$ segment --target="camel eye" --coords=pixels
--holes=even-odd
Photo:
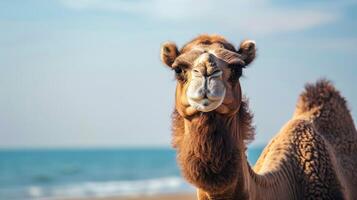
[[[182,73],[182,69],[179,67],[178,67],[174,69],[176,74],[181,74]]]
[[[230,79],[230,81],[234,82],[238,81],[238,80],[242,75],[242,67],[238,66],[233,66],[235,67],[231,68],[231,75],[229,79]]]
[[[183,67],[176,67],[175,69],[174,67],[175,75],[176,79],[180,81],[185,81],[185,71],[181,68]]]

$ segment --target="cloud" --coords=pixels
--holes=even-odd
[[[145,11],[145,7],[150,5],[148,3],[150,0],[146,2],[138,0],[120,0],[116,1],[112,0],[106,0],[102,1],[98,0],[60,0],[61,3],[67,7],[72,9],[86,11],[84,10],[95,11],[102,11],[123,12],[141,12]]]
[[[243,0],[243,1],[227,3],[216,8],[220,11],[219,15],[222,20],[218,21],[222,24],[222,27],[235,27],[241,31],[251,34],[258,35],[267,35],[286,32],[297,31],[302,31],[311,28],[335,22],[339,20],[342,16],[340,10],[333,10],[328,7],[320,6],[302,6],[288,7],[276,6],[266,0],[255,0],[247,1]],[[217,18],[212,18],[212,21],[219,19]],[[230,10],[226,10],[225,8],[230,8]]]
[[[297,46],[301,48],[306,48],[316,50],[323,52],[327,51],[328,52],[332,52],[350,54],[357,55],[357,37],[353,37],[347,38],[349,37],[345,37],[341,38],[320,38],[316,39],[316,38],[312,39],[308,39],[303,43],[299,44],[293,43],[295,44],[286,44],[292,46],[294,45]]]
[[[277,6],[267,0],[258,0],[222,1],[218,2],[213,0],[140,0],[106,0],[102,1],[96,0],[59,0],[62,4],[69,8],[77,10],[88,11],[123,12],[132,13],[163,21],[191,22],[200,23],[201,25],[210,24],[215,27],[227,28],[228,27],[235,27],[240,30],[250,34],[263,35],[293,31],[300,31],[338,21],[342,16],[340,8],[350,4],[349,1],[342,1],[339,3],[322,3],[318,5],[311,4],[292,7],[284,6]]]
[[[212,6],[215,6],[211,2],[207,3],[202,3],[205,1],[199,0],[194,1],[190,0],[116,0],[106,0],[102,1],[98,0],[59,0],[62,4],[69,8],[81,11],[98,11],[121,12],[128,12],[136,14],[144,15],[155,18],[161,19],[176,20],[180,20],[189,18],[200,15],[204,15],[210,12]]]

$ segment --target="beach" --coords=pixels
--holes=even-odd
[[[185,193],[181,194],[176,194],[156,195],[148,196],[150,195],[138,196],[120,197],[106,197],[100,198],[102,197],[94,198],[80,198],[62,199],[65,200],[196,200],[196,196],[193,192],[192,194],[186,193],[188,194]]]
[[[147,149],[140,148],[136,149],[60,149],[4,150],[0,151],[0,199],[25,200],[51,199],[60,200],[135,200],[139,199],[148,200],[156,199],[161,200],[179,199],[186,200],[195,199],[195,188],[183,179],[176,161],[176,152],[171,149]],[[254,163],[261,152],[262,148],[250,148],[248,151],[250,162]]]

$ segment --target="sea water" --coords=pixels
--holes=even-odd
[[[57,149],[47,150],[43,149],[31,150],[0,150],[0,200],[50,199],[80,197],[97,197],[141,195],[149,195],[169,193],[190,192],[194,191],[194,188],[185,182],[181,177],[176,161],[176,151],[169,149],[142,149]],[[254,164],[261,152],[263,148],[248,148],[248,158],[250,163]]]

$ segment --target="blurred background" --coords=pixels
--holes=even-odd
[[[170,116],[173,108],[175,82],[173,73],[161,64],[159,57],[160,44],[168,40],[175,41],[179,47],[201,33],[220,34],[237,46],[244,39],[254,39],[258,48],[258,56],[254,63],[247,68],[241,81],[243,92],[250,100],[250,107],[255,116],[254,120],[257,128],[256,139],[250,144],[248,152],[250,163],[254,163],[262,149],[292,115],[297,98],[305,83],[322,78],[330,79],[347,99],[355,120],[357,116],[357,94],[356,90],[357,64],[357,2],[350,0],[315,0],[311,1],[251,0],[235,1],[191,0],[55,0],[51,1],[41,0],[13,1],[0,0],[0,199],[92,198],[97,197],[137,195],[152,195],[168,193],[190,193],[194,189],[182,180],[175,161],[175,153],[170,146]]]

